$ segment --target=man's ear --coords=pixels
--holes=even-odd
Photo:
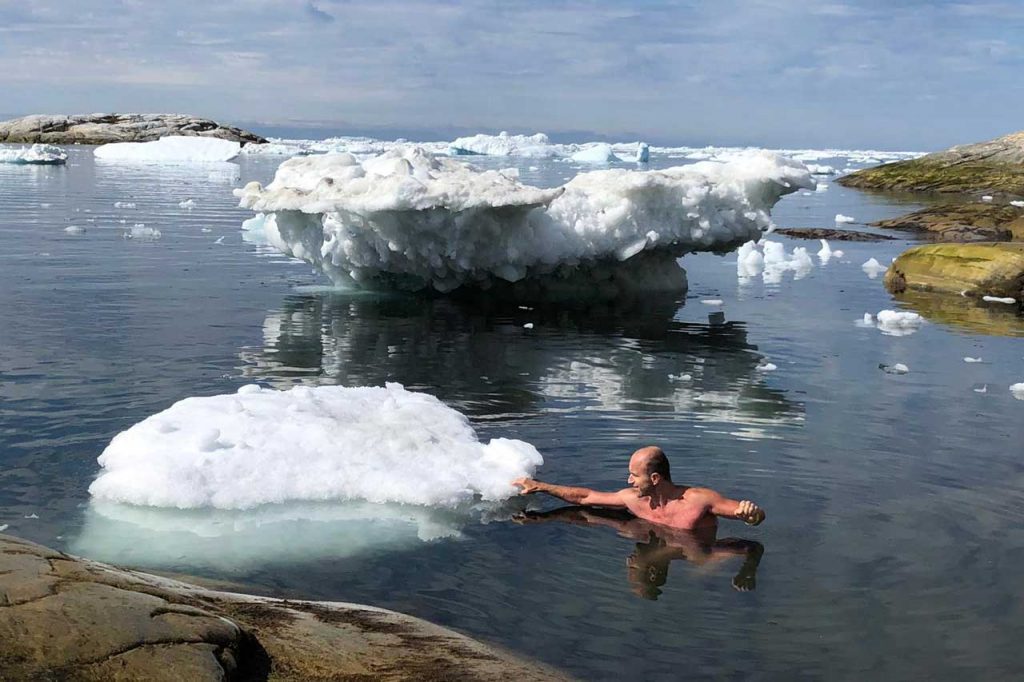
[[[652,484],[657,485],[663,479],[660,473],[655,472],[650,475]]]

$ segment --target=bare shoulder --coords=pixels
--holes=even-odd
[[[696,501],[710,501],[722,497],[720,493],[708,487],[692,486],[687,488],[683,495],[684,499]]]

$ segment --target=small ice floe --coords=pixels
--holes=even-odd
[[[986,295],[982,297],[983,301],[989,302],[993,302],[1007,304],[1014,304],[1017,302],[1015,298],[1009,297],[998,297]]]
[[[0,525],[0,532],[2,532],[6,531],[9,527],[9,525],[7,524],[4,524]]]
[[[517,309],[528,311],[532,311],[533,309],[532,307],[523,305],[519,305]]]
[[[196,204],[194,200],[190,198],[179,202],[178,205],[179,208],[186,209],[190,210],[194,208]]]
[[[880,264],[876,259],[872,257],[869,260],[862,264],[862,270],[868,275],[870,279],[874,279],[878,277],[878,275],[884,273],[888,268]]]
[[[133,227],[122,235],[124,239],[155,240],[161,238],[161,233],[159,229],[148,227],[143,223],[136,223]]]
[[[47,144],[34,144],[30,147],[24,147],[16,149],[0,149],[0,163],[7,163],[19,165],[61,165],[67,162],[67,154],[62,148]]]
[[[737,251],[737,275],[742,280],[761,274],[765,283],[774,284],[781,282],[783,274],[787,271],[792,271],[795,279],[800,279],[808,274],[815,266],[805,247],[796,247],[788,257],[782,243],[763,240],[757,243],[750,241],[742,245]],[[763,251],[758,251],[759,246]]]
[[[924,322],[923,318],[917,313],[905,311],[882,310],[878,312],[875,318],[878,329],[885,334],[895,336],[902,336],[909,335],[917,331]]]
[[[817,253],[817,255],[823,265],[827,264],[834,254],[828,242],[824,239],[820,239],[821,248]]]
[[[32,514],[26,515],[22,518],[32,520],[40,519],[38,515],[34,513],[30,513]]]
[[[1009,389],[1015,399],[1024,400],[1024,382],[1011,385]]]
[[[985,195],[981,197],[981,201],[984,202],[992,202],[993,200],[993,196],[989,195]]]
[[[777,366],[770,362],[765,362],[762,364],[760,364],[755,367],[755,370],[761,372],[768,372],[777,370]]]
[[[724,301],[720,299],[704,299],[699,302],[705,305],[714,306],[718,306],[723,305]]]
[[[1013,200],[1015,201],[1010,201],[1010,205],[1021,208],[1024,208],[1024,201],[1020,200]]]
[[[973,391],[977,393],[981,393],[982,394],[987,393],[987,384],[983,384],[980,388],[973,388]]]
[[[532,329],[534,328],[534,324],[532,323],[527,323],[523,324],[523,326],[524,329]]]
[[[86,229],[83,227],[75,225],[70,225],[65,227],[63,231],[68,234],[73,235],[82,235],[86,233]]]
[[[40,208],[45,209],[47,209],[51,207],[53,205],[50,203],[40,203]]]
[[[199,229],[201,230],[200,231],[204,233],[207,233],[212,232],[212,228],[204,227]]]
[[[839,213],[834,217],[834,222],[838,224],[851,223],[855,222],[855,219],[856,218]]]
[[[648,144],[644,142],[637,142],[637,152],[634,161],[637,163],[648,163],[649,161],[650,148]]]
[[[908,366],[902,363],[896,363],[892,365],[880,364],[878,368],[889,374],[895,374],[899,375],[906,374],[910,371]]]
[[[688,374],[678,374],[680,375],[669,374],[667,378],[671,381],[677,381],[684,382],[692,380],[692,375]]]
[[[223,244],[224,242],[225,237],[223,235],[216,240],[215,241],[214,243],[220,245],[218,244]]]
[[[966,356],[962,358],[965,363],[981,363],[983,360],[979,357],[975,358],[975,357]]]
[[[820,183],[820,182],[816,184],[815,192],[822,193],[826,192],[829,188],[829,183]]]
[[[112,205],[116,208],[123,209],[136,209],[136,204],[132,202],[117,201]]]

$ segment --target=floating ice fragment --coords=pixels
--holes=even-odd
[[[882,310],[878,312],[876,316],[877,326],[884,334],[895,336],[902,336],[909,335],[917,331],[924,322],[923,318],[918,314],[913,312],[905,311]]]
[[[196,205],[194,200],[190,198],[182,201],[178,203],[179,208],[187,209],[191,210]]]
[[[6,531],[9,527],[9,525],[7,524],[4,524],[0,525],[0,532],[2,532]]]
[[[571,160],[578,163],[595,164],[606,164],[621,161],[614,153],[612,146],[606,143],[597,143],[572,154]]]
[[[212,228],[207,227],[204,227],[200,228],[200,230],[201,232],[206,233],[212,232]]]
[[[880,264],[876,259],[872,257],[869,260],[862,264],[862,270],[868,275],[870,279],[875,279],[880,274],[884,273],[888,268]]]
[[[101,145],[94,150],[95,157],[106,161],[154,163],[203,163],[227,161],[237,156],[241,148],[240,143],[216,138],[185,136],[168,136],[149,142],[120,142]]]
[[[136,204],[133,202],[116,201],[113,205],[115,208],[124,209],[132,209],[136,208]]]
[[[756,371],[765,372],[774,371],[778,368],[776,365],[770,362],[765,362],[764,364],[760,364],[755,367]]]
[[[821,247],[817,254],[822,264],[827,264],[833,255],[833,253],[828,242],[824,239],[820,239]]]
[[[137,223],[128,231],[124,232],[123,237],[127,239],[154,240],[161,238],[161,233],[159,229],[148,227],[141,223]]]
[[[822,193],[826,192],[829,188],[829,183],[817,183],[815,190],[818,193]]]
[[[992,202],[994,198],[990,195],[984,195],[982,196],[981,197],[981,201],[984,202]]]
[[[980,363],[983,361],[982,358],[978,357],[977,358],[973,357],[966,356],[962,358],[965,363]]]
[[[1024,382],[1011,385],[1009,389],[1015,399],[1024,400]]]
[[[300,386],[284,392],[247,385],[234,394],[187,398],[117,434],[98,459],[102,470],[89,489],[94,499],[144,506],[192,508],[245,509],[291,501],[361,501],[459,508],[478,500],[499,501],[515,495],[512,479],[530,475],[544,461],[532,444],[498,437],[487,443],[479,441],[467,418],[429,394],[408,392],[397,383],[382,387]],[[159,427],[168,422],[178,428],[169,434]]]
[[[982,297],[983,301],[989,302],[993,302],[1007,304],[1012,304],[1016,303],[1016,299],[1011,297],[998,297],[986,295]]]
[[[39,516],[35,513],[31,513],[31,514],[23,516],[24,519],[34,520],[39,519]]]
[[[979,388],[974,388],[973,391],[977,393],[987,393],[987,383]]]
[[[1014,201],[1010,201],[1010,204],[1015,207],[1024,208],[1024,200],[1012,200]]]
[[[879,368],[885,372],[891,374],[897,374],[901,375],[909,372],[908,366],[902,363],[896,363],[892,365],[879,364]]]
[[[0,163],[6,163],[18,165],[63,165],[67,159],[67,154],[62,148],[47,144],[34,144],[30,147],[14,149],[0,149]]]
[[[700,301],[703,304],[711,306],[718,306],[723,305],[724,301],[720,299],[704,299]]]
[[[221,236],[215,240],[214,244],[223,244],[225,237],[226,236]]]
[[[843,251],[841,250],[834,250],[832,254],[834,258],[838,258],[837,259],[841,258],[845,255]]]
[[[649,157],[650,149],[648,144],[644,142],[637,142],[637,153],[635,159],[635,163],[649,163]]]
[[[692,380],[692,375],[688,374],[678,374],[680,375],[669,374],[667,378],[671,381],[683,381],[683,382]]]
[[[65,227],[63,231],[68,234],[77,235],[81,235],[86,233],[86,228],[80,226],[74,225],[70,225]]]
[[[534,328],[534,324],[532,323],[527,323],[523,324],[523,326],[524,329],[532,329]]]
[[[835,223],[839,224],[846,223],[851,223],[855,222],[855,218],[841,214],[836,214],[834,219]]]

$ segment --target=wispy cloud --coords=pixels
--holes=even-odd
[[[395,125],[532,130],[587,129],[609,134],[630,133],[679,142],[743,142],[771,144],[850,144],[935,147],[1017,129],[1024,96],[1020,84],[1024,11],[1015,2],[982,4],[864,0],[811,5],[793,0],[723,0],[718,3],[649,1],[629,3],[593,0],[506,0],[500,3],[399,0],[248,0],[153,2],[138,0],[32,0],[0,4],[0,83],[8,110],[153,110],[160,106],[233,120],[338,120],[368,126],[383,122]],[[1000,108],[984,104],[997,95]]]

